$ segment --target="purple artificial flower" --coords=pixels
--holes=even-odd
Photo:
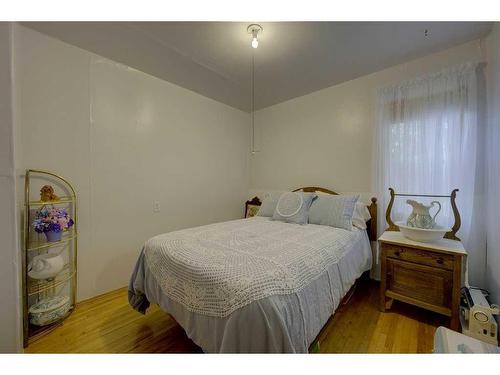
[[[43,207],[41,210],[36,212],[35,218],[32,225],[34,229],[37,233],[49,232],[50,231],[59,232],[64,231],[74,225],[74,222],[69,216],[65,209],[53,207],[51,208]]]
[[[51,230],[57,233],[62,231],[63,230],[60,224],[58,223],[52,223],[51,226]]]

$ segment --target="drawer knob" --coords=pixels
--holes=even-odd
[[[444,262],[443,258],[438,258],[437,261],[438,264],[443,264]]]

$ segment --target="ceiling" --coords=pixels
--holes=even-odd
[[[482,37],[490,31],[493,23],[479,22],[279,22],[261,23],[264,29],[259,38],[259,47],[255,50],[250,47],[251,38],[246,29],[249,23],[233,22],[30,22],[23,25],[171,82],[234,107],[248,111],[251,106],[251,55],[255,52],[255,108],[259,109],[284,101],[441,50]]]

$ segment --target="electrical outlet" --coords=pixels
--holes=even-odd
[[[155,213],[159,213],[160,211],[160,202],[158,201],[154,201],[153,204],[153,212]]]

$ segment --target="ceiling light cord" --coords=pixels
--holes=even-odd
[[[252,50],[252,54],[251,85],[251,115],[252,137],[252,154],[256,154],[255,143],[255,90],[255,54],[254,50]]]
[[[247,33],[252,35],[252,40],[251,44],[252,48],[251,75],[251,124],[252,130],[251,151],[254,155],[257,151],[255,145],[255,83],[255,51],[259,44],[258,37],[259,33],[263,31],[262,25],[257,24],[250,24],[247,28]]]
[[[252,49],[251,74],[251,124],[252,130],[251,151],[254,155],[257,151],[255,145],[255,109],[255,51],[259,44],[258,37],[259,33],[263,31],[262,25],[256,24],[252,24],[247,27],[247,33],[251,34],[252,38],[251,47],[252,45]]]

